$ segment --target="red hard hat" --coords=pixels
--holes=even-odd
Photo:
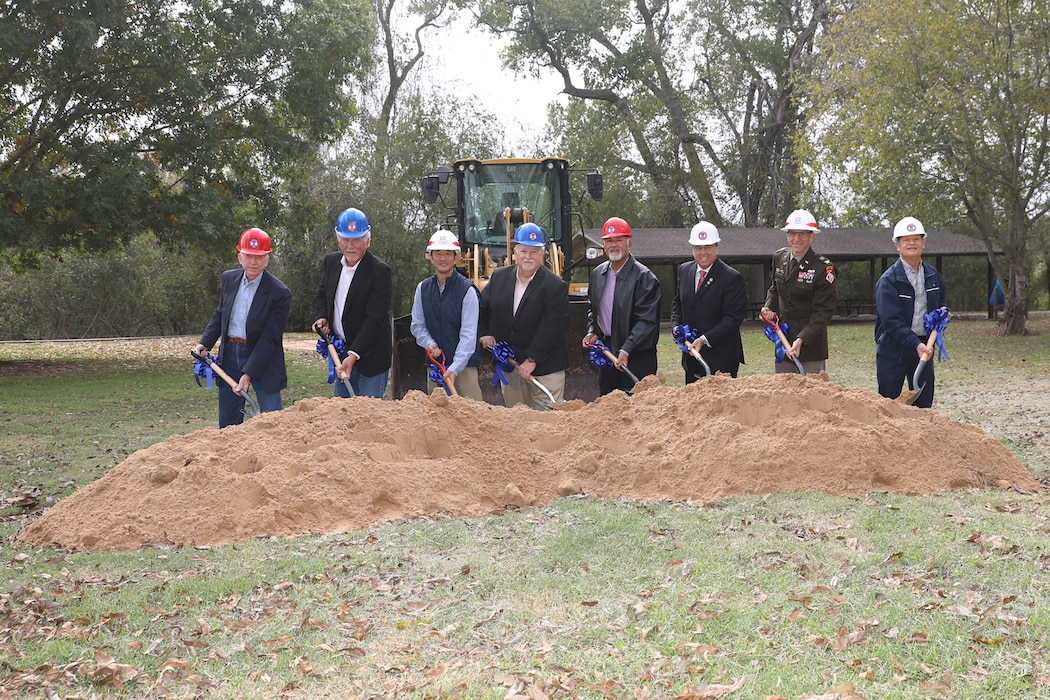
[[[603,224],[601,239],[607,239],[617,237],[633,237],[631,229],[628,223],[620,217],[612,217]]]
[[[237,252],[253,255],[264,255],[273,252],[269,235],[261,229],[257,228],[250,228],[242,233],[237,248]]]

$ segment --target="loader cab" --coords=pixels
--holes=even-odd
[[[570,190],[570,177],[574,171],[567,160],[560,158],[532,159],[508,159],[465,159],[456,161],[451,168],[440,168],[422,180],[424,200],[431,204],[439,200],[455,212],[445,219],[457,233],[464,251],[462,271],[479,286],[483,286],[495,268],[513,263],[511,243],[514,231],[523,223],[533,222],[542,228],[548,241],[546,264],[558,275],[567,278],[573,266],[587,257],[581,222],[578,233],[573,233],[573,217],[578,218]],[[593,199],[602,199],[601,174],[592,171],[587,177],[587,192]],[[455,192],[454,204],[443,199],[440,192],[445,185]]]

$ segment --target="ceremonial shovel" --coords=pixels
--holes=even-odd
[[[618,366],[616,364],[618,358],[612,354],[610,350],[603,345],[602,350],[603,354],[612,362],[614,367],[625,373],[632,381],[636,385],[640,380],[632,371],[628,369],[626,365]]]
[[[937,330],[933,328],[930,332],[927,344],[931,349],[921,357],[912,378],[912,386],[918,386],[920,376],[926,364],[933,355],[933,348],[936,342],[937,336]],[[913,405],[925,388],[925,383],[916,390],[903,390],[901,394],[895,401],[907,405]]]
[[[791,350],[791,345],[776,320],[764,313],[759,314],[763,321],[774,329],[785,350],[785,354],[793,361],[800,374],[804,376],[806,373],[801,363]]]
[[[343,374],[340,370],[340,358],[331,336],[323,332],[320,328],[315,326],[315,330],[322,340],[326,345],[338,378],[342,381],[351,398],[355,397],[355,393],[348,377]]]
[[[247,391],[238,391],[236,382],[215,362],[207,355],[203,356],[191,349],[190,354],[197,360],[205,363],[220,377],[230,386],[233,391],[243,397],[248,403],[250,407],[250,417],[256,416],[259,412],[257,404],[250,396]]]

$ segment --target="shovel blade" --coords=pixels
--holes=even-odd
[[[905,389],[896,400],[899,403],[906,405],[914,405],[925,388],[925,385],[921,385],[917,390],[911,390]]]

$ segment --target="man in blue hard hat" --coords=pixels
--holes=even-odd
[[[534,378],[559,401],[563,398],[568,355],[565,337],[569,308],[567,283],[544,266],[545,238],[541,228],[532,222],[519,226],[513,237],[514,264],[496,269],[481,294],[479,330],[481,346],[491,348],[503,340],[511,346],[518,368],[507,376],[509,383],[502,386],[504,402],[508,407],[522,403],[538,410],[552,409],[550,398],[530,380]]]
[[[372,231],[365,214],[356,208],[348,208],[339,215],[335,229],[339,251],[326,255],[322,265],[322,276],[315,299],[316,320],[313,327],[343,340],[347,354],[338,367],[343,376],[348,376],[356,396],[382,398],[386,391],[392,359],[392,326],[390,312],[393,290],[392,272],[388,265],[368,251]],[[341,381],[333,383],[335,396],[349,399],[349,393]]]

